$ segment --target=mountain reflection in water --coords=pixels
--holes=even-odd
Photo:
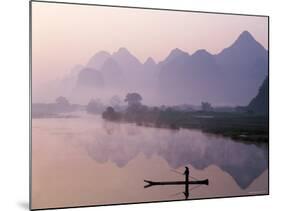
[[[89,139],[85,138],[83,143],[90,157],[98,162],[103,163],[109,161],[114,163],[121,168],[125,166],[141,152],[149,159],[151,156],[156,155],[164,159],[168,163],[170,167],[176,169],[187,165],[191,165],[195,168],[201,170],[211,165],[214,165],[231,175],[238,185],[243,189],[247,188],[250,184],[268,168],[268,144],[247,144],[240,142],[234,141],[228,138],[207,134],[197,130],[182,129],[177,131],[165,129],[148,128],[127,124],[122,125],[110,122],[104,122],[103,126],[103,130],[92,131],[95,138]]]
[[[115,123],[104,121],[101,117],[82,113],[79,118],[44,118],[32,120],[32,208],[107,204],[118,203],[126,203],[183,199],[183,194],[174,194],[185,191],[183,186],[156,187],[144,189],[144,180],[161,181],[176,181],[183,180],[183,175],[176,174],[172,171],[184,172],[184,165],[190,169],[190,176],[200,179],[209,179],[209,186],[191,191],[189,199],[245,195],[266,194],[268,190],[268,144],[250,144],[234,141],[228,138],[207,134],[197,130],[182,129],[176,130],[143,127],[125,123]]]

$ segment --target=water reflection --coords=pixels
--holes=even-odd
[[[160,157],[166,161],[170,167],[176,169],[184,166],[191,165],[195,168],[201,170],[211,165],[214,165],[231,175],[238,185],[243,189],[247,188],[252,182],[268,168],[268,148],[267,144],[247,144],[235,141],[228,138],[207,134],[194,130],[183,129],[176,131],[164,129],[149,128],[137,126],[130,124],[119,124],[108,122],[104,122],[102,128],[91,131],[82,143],[90,157],[98,162],[103,163],[110,161],[114,163],[121,168],[125,166],[140,153],[143,153],[147,159],[154,155]]]
[[[181,181],[184,177],[169,170],[184,172],[184,165],[190,169],[190,176],[200,179],[209,179],[210,184],[202,188],[198,188],[192,191],[189,198],[203,198],[263,194],[267,193],[268,187],[267,145],[259,145],[240,143],[221,137],[215,136],[192,130],[172,130],[140,127],[132,124],[116,124],[104,121],[97,116],[87,115],[83,115],[79,118],[58,118],[38,119],[32,120],[32,208],[91,205],[170,200],[183,198],[184,187],[179,185],[162,187],[158,186],[149,189],[144,189],[144,178],[153,181]]]

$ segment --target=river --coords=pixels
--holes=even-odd
[[[169,180],[184,180],[183,174],[185,165],[189,167],[191,179],[209,179],[209,185],[197,187],[190,191],[189,199],[264,194],[268,193],[268,144],[251,144],[235,141],[225,137],[204,133],[199,130],[180,129],[176,130],[142,127],[134,124],[107,122],[97,115],[90,115],[83,113],[77,117],[73,116],[66,118],[50,118],[32,119],[32,208],[66,207],[126,203],[155,201],[178,200],[184,199],[184,186],[157,186],[144,189],[144,180],[162,181]]]

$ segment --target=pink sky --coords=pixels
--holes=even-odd
[[[52,79],[57,79],[68,73],[75,64],[86,64],[91,56],[100,50],[104,50],[110,53],[116,51],[121,47],[125,47],[143,62],[150,56],[157,61],[163,60],[173,48],[179,48],[190,53],[194,53],[197,49],[205,49],[211,53],[215,54],[220,52],[224,48],[232,44],[242,31],[247,30],[267,49],[268,39],[268,18],[262,17],[212,14],[201,13],[166,11],[120,8],[78,5],[60,4],[56,4],[32,2],[32,33],[33,85],[40,84],[43,80]]]

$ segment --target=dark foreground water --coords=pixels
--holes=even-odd
[[[168,180],[184,180],[184,176],[173,171],[184,172],[184,166],[188,166],[192,177],[198,179],[209,179],[209,186],[202,186],[190,191],[190,199],[201,198],[264,194],[268,192],[268,148],[267,144],[258,145],[239,142],[223,137],[203,133],[198,130],[191,130],[187,129],[175,130],[140,127],[133,124],[116,123],[108,122],[95,115],[80,114],[80,118],[48,118],[32,120],[32,208],[96,205],[184,199],[184,195],[180,193],[184,191],[184,186],[161,186],[144,189],[144,179],[157,181]]]

